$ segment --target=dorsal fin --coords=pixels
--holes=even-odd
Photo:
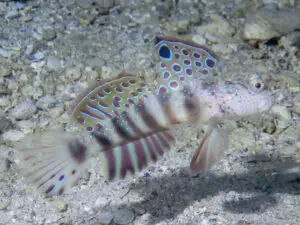
[[[125,110],[131,103],[136,103],[144,94],[144,85],[141,80],[135,75],[123,72],[116,77],[111,79],[106,79],[91,85],[75,100],[73,105],[70,110],[70,114],[72,115],[72,118],[76,120],[80,126],[86,128],[88,132],[93,132],[95,128],[102,127],[102,122],[106,119],[111,118],[119,114]]]
[[[206,79],[211,76],[213,69],[217,67],[217,64],[219,60],[215,53],[208,48],[191,41],[186,41],[171,37],[165,37],[157,36],[154,41],[156,53],[154,54],[158,57],[158,62],[157,69],[160,77],[158,81],[160,85],[158,92],[160,94],[165,94],[163,93],[179,90],[183,87],[185,83],[194,79]]]

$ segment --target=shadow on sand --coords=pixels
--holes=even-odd
[[[287,169],[300,165],[291,159],[283,161],[279,159],[278,161],[266,162],[263,165],[267,168],[263,170],[256,169],[258,164],[248,164],[248,173],[227,175],[220,177],[212,173],[204,176],[193,177],[186,175],[183,169],[176,174],[171,174],[161,177],[156,177],[140,178],[136,183],[132,184],[131,191],[135,191],[144,196],[144,200],[140,202],[130,204],[125,206],[120,205],[117,207],[141,208],[151,215],[151,219],[150,224],[154,224],[163,220],[173,218],[179,214],[195,201],[200,201],[205,198],[216,196],[221,192],[227,192],[234,191],[238,193],[242,193],[251,194],[252,197],[242,198],[238,200],[224,201],[222,206],[225,211],[229,211],[233,213],[262,213],[268,208],[277,204],[276,198],[274,194],[279,193],[287,193],[296,195],[300,194],[300,183],[299,174],[289,174],[288,176],[284,173]]]

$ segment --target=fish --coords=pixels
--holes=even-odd
[[[200,125],[209,124],[210,128],[198,146],[190,163],[190,167],[193,172],[198,172],[210,168],[221,159],[228,145],[228,135],[226,129],[220,128],[217,123],[225,119],[237,119],[268,112],[274,101],[272,95],[264,89],[264,81],[256,74],[251,74],[243,80],[227,81],[222,83],[208,82],[205,78],[218,66],[219,60],[217,56],[207,48],[187,41],[166,37],[155,37],[155,44],[156,52],[160,61],[158,65],[165,64],[165,68],[159,68],[160,78],[160,86],[157,93],[145,94],[145,85],[137,76],[127,73],[121,73],[117,77],[101,81],[91,85],[84,91],[70,108],[71,117],[82,129],[80,134],[62,131],[45,132],[26,137],[17,147],[20,160],[19,165],[27,181],[35,186],[42,192],[48,195],[60,195],[77,183],[88,163],[90,158],[100,152],[101,160],[107,180],[122,179],[131,174],[135,174],[145,168],[151,163],[155,162],[169,150],[175,141],[171,129],[173,125],[180,124],[196,123]],[[182,76],[172,72],[172,80],[177,82],[178,86],[174,88],[170,83],[163,79],[163,72],[172,69],[174,62],[182,66]],[[167,61],[165,52],[167,49],[172,56]],[[192,62],[190,66],[183,65],[186,58]],[[192,68],[192,77],[185,72],[187,68]],[[181,52],[183,54],[177,59],[174,55]],[[204,65],[199,68],[195,62],[200,62]],[[161,91],[162,87],[166,87],[166,91]],[[180,77],[185,77],[184,81]]]
[[[228,136],[226,130],[214,126],[219,122],[226,119],[236,120],[254,115],[260,115],[269,111],[274,101],[272,94],[265,90],[262,80],[257,80],[256,75],[248,76],[246,81],[227,81],[219,83],[207,83],[197,79],[184,84],[182,89],[164,94],[149,94],[138,99],[138,101],[131,104],[120,113],[113,117],[108,117],[103,121],[102,126],[90,132],[85,130],[79,134],[67,132],[48,132],[27,137],[21,142],[18,148],[20,156],[20,167],[24,174],[25,179],[47,195],[59,195],[63,193],[78,181],[92,156],[100,152],[101,161],[105,172],[105,177],[109,180],[122,179],[145,169],[149,164],[157,161],[168,151],[175,142],[175,138],[171,130],[173,125],[184,124],[213,124],[212,128],[201,141],[190,163],[191,171],[196,172],[210,167],[221,159],[227,146],[227,140]],[[93,142],[86,141],[88,136],[92,136]],[[94,101],[88,100],[94,102],[101,102],[101,96]],[[81,108],[81,103],[75,106]],[[92,96],[88,91],[87,95]]]
[[[155,49],[155,53],[154,53],[157,64],[156,66],[159,78],[158,79],[159,87],[157,91],[158,94],[170,93],[171,92],[182,88],[184,84],[192,80],[197,79],[207,79],[207,77],[211,77],[213,69],[218,68],[219,58],[213,51],[206,47],[198,44],[192,41],[188,41],[182,40],[172,37],[165,37],[157,36],[154,40]]]

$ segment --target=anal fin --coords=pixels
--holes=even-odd
[[[132,175],[140,171],[148,166],[150,162],[155,162],[168,150],[169,150],[174,139],[169,130],[166,130],[153,133],[149,135],[131,140],[125,143],[110,149],[106,149],[103,153],[104,164],[105,168],[106,176],[109,180],[118,179],[122,179],[128,175],[129,171]]]

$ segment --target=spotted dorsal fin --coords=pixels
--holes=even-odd
[[[95,128],[101,128],[103,125],[103,121],[109,118],[113,118],[114,116],[118,115],[126,109],[130,104],[137,103],[139,98],[142,98],[145,92],[144,89],[144,85],[141,80],[136,76],[131,74],[125,73],[121,73],[120,75],[112,79],[107,79],[97,83],[89,86],[86,91],[84,91],[74,103],[70,110],[70,115],[71,113],[73,119],[75,119],[80,126],[85,128],[88,132],[93,132]]]
[[[157,93],[161,94],[172,91],[182,88],[184,84],[192,79],[199,78],[204,78],[210,75],[212,70],[216,67],[219,60],[217,56],[211,50],[206,47],[190,41],[185,41],[170,37],[156,37],[154,42],[155,44],[155,57],[158,58],[158,62],[157,69],[158,67],[159,78],[158,82],[160,86]]]

